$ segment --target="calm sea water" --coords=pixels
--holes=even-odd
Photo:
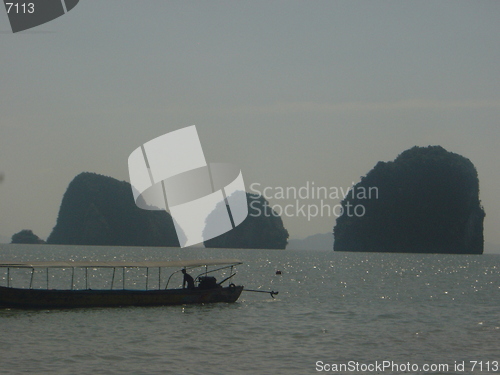
[[[500,348],[500,255],[467,256],[435,255],[346,253],[301,251],[185,250],[174,249],[49,246],[1,245],[0,260],[99,260],[122,259],[126,260],[237,257],[243,261],[234,282],[248,288],[280,291],[275,300],[267,294],[244,292],[237,303],[193,306],[35,310],[0,309],[0,374],[32,373],[37,374],[298,374],[333,373],[329,366],[353,366],[335,373],[398,374],[499,374]],[[141,275],[130,273],[130,287],[139,287],[144,280]],[[23,286],[24,275],[12,274],[14,286]],[[99,283],[103,275],[91,274],[91,283]],[[49,282],[57,284],[61,276],[54,272]],[[422,371],[424,365],[449,365]],[[5,273],[0,269],[0,284],[5,285]],[[44,273],[34,275],[44,285]],[[278,268],[283,275],[274,274]]]

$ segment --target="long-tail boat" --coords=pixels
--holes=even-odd
[[[122,261],[74,261],[0,262],[0,268],[6,269],[6,286],[0,286],[0,306],[16,308],[61,308],[94,307],[144,306],[178,305],[187,304],[199,304],[221,302],[236,302],[245,287],[231,283],[226,286],[222,283],[229,282],[235,274],[233,267],[243,263],[236,259],[207,260],[153,261],[126,262]],[[187,288],[167,288],[173,276],[184,270],[192,270],[201,267],[205,269],[195,278],[195,287]],[[112,269],[110,287],[106,289],[90,289],[88,273],[101,268]],[[145,281],[145,289],[130,289],[126,287],[125,270],[129,268],[142,268],[146,270]],[[59,289],[50,289],[49,274],[54,269],[71,270],[71,282],[69,288]],[[30,282],[29,287],[22,288],[13,286],[12,269],[26,269],[31,270]],[[85,269],[85,288],[76,288],[75,281],[75,269]],[[33,288],[35,269],[37,274],[46,274],[45,288]],[[169,277],[164,287],[162,287],[162,272],[164,268],[178,268]],[[210,274],[222,270],[229,271],[229,275],[219,282]],[[158,268],[157,275],[159,279],[152,281],[149,270],[153,268]],[[122,270],[121,285],[116,281],[116,273]]]

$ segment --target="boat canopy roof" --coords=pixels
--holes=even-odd
[[[22,262],[0,262],[0,267],[34,268],[53,268],[90,267],[88,268],[97,267],[104,268],[127,267],[192,267],[190,268],[198,267],[228,265],[237,265],[243,263],[237,259],[210,259],[198,260],[159,261],[44,261]]]

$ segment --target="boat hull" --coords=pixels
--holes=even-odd
[[[212,289],[192,289],[142,290],[61,290],[29,289],[13,288],[0,286],[0,306],[18,308],[66,308],[99,307],[142,306],[155,306],[214,303],[219,302],[234,302],[239,298],[244,286],[221,287]]]

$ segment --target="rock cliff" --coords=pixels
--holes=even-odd
[[[439,146],[414,147],[401,153],[393,162],[380,162],[356,185],[342,202],[344,213],[337,220],[334,229],[334,251],[393,252],[434,253],[483,254],[483,221],[485,214],[479,199],[479,183],[476,169],[470,160],[457,154],[449,152]]]
[[[171,216],[166,211],[151,211],[140,209],[135,205],[130,184],[124,181],[120,181],[106,176],[85,172],[75,177],[68,187],[63,197],[56,225],[46,241],[50,244],[95,245],[112,246],[171,246],[178,247],[179,244]]]

